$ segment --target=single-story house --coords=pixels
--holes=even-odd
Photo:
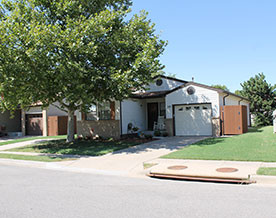
[[[118,138],[123,135],[130,134],[130,126],[138,127],[140,131],[153,131],[161,123],[161,128],[167,132],[169,136],[219,136],[221,133],[221,106],[228,105],[243,105],[247,106],[248,126],[250,125],[250,119],[249,100],[230,92],[194,82],[190,82],[175,78],[164,76],[160,76],[155,78],[154,82],[150,84],[146,87],[146,91],[140,91],[134,92],[132,97],[121,102],[116,101],[101,103],[92,107],[90,113],[78,116],[77,123],[77,134],[87,136],[92,134],[97,134],[104,137],[113,137]]]
[[[221,106],[228,105],[247,105],[248,127],[250,124],[249,100],[242,97],[226,91],[201,84],[165,76],[159,76],[154,79],[154,82],[145,87],[146,90],[134,92],[130,98],[122,101],[110,101],[99,103],[91,107],[90,112],[86,114],[77,111],[75,114],[77,134],[84,136],[99,135],[103,137],[108,137],[119,138],[124,135],[131,133],[132,127],[138,127],[140,131],[152,131],[158,129],[166,131],[169,136],[219,136],[221,133]],[[8,111],[0,115],[0,127],[3,126],[6,132],[10,133],[17,132],[23,135],[51,135],[59,119],[49,119],[52,117],[61,117],[65,118],[67,114],[53,105],[43,111],[39,104],[32,105],[28,110],[17,110],[15,116],[12,120]],[[66,132],[66,122],[63,120],[61,128]]]

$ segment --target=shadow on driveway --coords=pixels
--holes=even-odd
[[[195,143],[204,139],[209,138],[207,137],[166,137],[166,138],[149,142],[125,149],[112,152],[112,154],[137,154],[148,151],[159,150],[161,149],[174,151],[175,150],[183,148],[185,146]]]

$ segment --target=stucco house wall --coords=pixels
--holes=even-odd
[[[162,78],[158,78],[155,80],[159,79],[162,80],[162,85],[160,86],[156,86],[158,85],[154,82],[155,83],[151,83],[145,88],[149,90],[146,90],[146,92],[155,92],[160,91],[171,90],[184,84],[184,82],[178,81],[176,80],[163,78],[161,77]]]
[[[219,136],[220,134],[220,118],[219,95],[216,91],[208,89],[194,85],[189,85],[187,86],[179,89],[171,93],[166,96],[166,125],[167,131],[171,137],[173,134],[173,105],[182,104],[192,104],[211,103],[212,111],[212,127],[213,135],[215,136]],[[192,87],[195,89],[195,93],[193,95],[189,95],[186,90],[190,87]]]
[[[173,117],[173,105],[180,104],[188,104],[207,103],[211,103],[212,105],[212,117],[219,117],[219,96],[217,92],[212,90],[200,87],[193,85],[189,85],[191,86],[184,87],[171,93],[166,96],[166,118],[168,119],[172,119]],[[195,93],[193,95],[189,95],[186,90],[190,87],[192,87],[195,89]]]
[[[144,100],[134,99],[129,99],[122,101],[121,106],[122,120],[121,125],[122,123],[122,134],[127,134],[128,132],[128,124],[131,123],[136,127],[137,127],[141,130],[145,130],[147,122],[146,121],[146,115],[147,105],[145,101]]]

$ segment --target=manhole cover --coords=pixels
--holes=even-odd
[[[183,170],[189,167],[182,165],[174,165],[176,166],[172,166],[168,167],[168,169],[173,170]]]
[[[235,168],[219,168],[215,170],[218,172],[227,173],[237,172],[239,170]]]

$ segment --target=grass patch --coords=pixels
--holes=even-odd
[[[211,138],[201,141],[177,151],[164,156],[161,158],[174,159],[188,159],[211,160],[219,160],[242,161],[251,161],[272,162],[276,162],[276,134],[273,134],[273,127],[269,126],[269,127],[258,128],[254,128],[250,129],[248,133],[241,135],[225,138]]]
[[[34,156],[24,155],[8,154],[0,154],[0,158],[8,159],[23,160],[37,161],[48,162],[54,162],[63,161],[74,160],[71,158],[65,158],[57,157],[41,156]]]
[[[270,167],[262,167],[258,169],[257,174],[258,175],[263,175],[272,176],[276,176],[276,168]]]
[[[143,165],[144,169],[148,169],[158,164],[156,163],[143,163]]]
[[[42,153],[57,154],[80,155],[98,156],[113,152],[119,150],[131,147],[140,144],[140,142],[128,140],[112,141],[93,141],[77,140],[71,143],[67,143],[62,139],[60,140],[46,141],[38,144],[34,144],[27,146],[19,148],[10,149],[9,151],[18,152],[33,152]]]
[[[46,136],[48,137],[43,136],[29,137],[21,138],[7,141],[1,142],[0,141],[0,146],[5,145],[21,142],[29,141],[39,139],[64,139],[68,136],[64,135],[59,135],[61,136]]]

